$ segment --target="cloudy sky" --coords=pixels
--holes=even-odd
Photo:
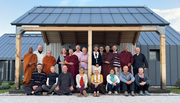
[[[5,33],[15,33],[15,26],[12,26],[10,23],[32,8],[35,6],[40,6],[38,5],[45,6],[146,6],[153,10],[154,11],[159,15],[168,21],[172,27],[178,31],[180,31],[180,0],[0,0],[0,36],[1,36]]]

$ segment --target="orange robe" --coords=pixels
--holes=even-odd
[[[43,59],[43,70],[46,74],[47,76],[51,73],[50,68],[52,66],[56,65],[56,59],[52,56],[48,57],[50,56],[45,56]]]
[[[31,78],[32,74],[35,70],[37,63],[37,55],[32,53],[28,53],[24,55],[23,63],[24,61],[23,65],[24,75],[23,85],[31,85]],[[29,63],[31,63],[31,62],[35,63],[30,66],[29,67]]]

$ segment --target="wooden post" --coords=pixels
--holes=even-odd
[[[88,30],[88,79],[89,83],[88,81],[89,85],[91,85],[91,81],[92,71],[92,30]]]
[[[159,34],[160,38],[160,68],[161,82],[161,89],[166,89],[166,46],[165,39],[165,35]]]
[[[22,34],[18,34],[17,36],[16,34],[16,51],[15,64],[15,89],[20,89],[20,85],[21,71],[21,38]]]

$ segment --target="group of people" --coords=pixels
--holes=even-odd
[[[28,53],[24,55],[24,60],[23,58],[24,66],[23,64],[24,74],[23,88],[27,93],[28,95],[39,94],[43,93],[44,94],[53,94],[55,93],[59,95],[67,95],[72,93],[75,89],[78,90],[78,98],[82,95],[86,97],[88,96],[86,91],[88,87],[88,69],[92,69],[91,85],[91,89],[94,97],[100,97],[100,92],[105,93],[107,89],[109,96],[113,93],[117,95],[119,91],[119,89],[123,90],[125,96],[128,96],[130,91],[132,96],[135,96],[134,89],[139,90],[142,96],[144,90],[145,95],[150,95],[148,92],[148,88],[151,81],[145,73],[144,75],[144,70],[148,69],[148,64],[146,59],[144,55],[140,52],[140,48],[136,47],[135,49],[136,55],[132,56],[131,52],[128,51],[128,47],[126,46],[123,47],[123,51],[120,53],[117,52],[117,47],[115,46],[112,47],[113,52],[110,52],[110,46],[107,45],[105,48],[105,53],[103,46],[99,46],[96,44],[93,46],[94,50],[92,53],[92,68],[88,68],[88,57],[87,50],[84,46],[81,53],[81,49],[79,45],[76,46],[76,50],[74,53],[72,49],[69,49],[69,55],[64,47],[57,60],[51,55],[51,50],[47,51],[47,55],[43,50],[43,46],[41,44],[33,54],[33,48],[29,46]],[[58,64],[59,73],[54,72],[56,71],[55,65]],[[133,66],[133,71],[134,77],[131,71],[131,66]]]

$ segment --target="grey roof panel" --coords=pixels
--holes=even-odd
[[[133,25],[141,25],[139,26],[146,25],[169,25],[169,23],[165,20],[149,9],[150,8],[139,6],[138,7],[132,6],[122,6],[100,7],[73,7],[69,6],[61,7],[54,7],[48,6],[50,7],[35,7],[31,10],[26,13],[22,16],[11,23],[13,25],[54,25],[58,26],[65,25],[88,25],[90,26],[96,24],[97,26],[100,25],[126,25],[132,26]],[[82,16],[87,16],[90,15],[87,19],[82,19],[81,15]],[[107,15],[109,17],[103,17]],[[111,20],[109,20],[105,18],[109,18]],[[82,20],[88,20],[86,21],[81,22],[83,21]],[[59,13],[58,18],[57,17],[57,13],[58,15]],[[87,15],[82,15],[82,14],[86,14]],[[50,19],[54,19],[55,20],[50,20]],[[90,17],[90,21],[89,23],[89,19]],[[120,18],[117,17],[119,16]],[[97,18],[96,20],[94,19]]]
[[[86,24],[90,23],[90,14],[81,14],[80,18],[79,23],[84,24]]]

